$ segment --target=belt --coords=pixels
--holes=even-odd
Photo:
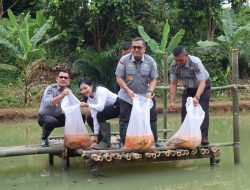
[[[206,86],[204,90],[210,89],[211,87],[211,81],[212,80],[208,79],[206,81]],[[196,90],[199,88],[195,88],[185,87],[185,90],[189,89],[190,90]]]

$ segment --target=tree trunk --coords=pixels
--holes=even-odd
[[[0,20],[2,18],[3,14],[3,0],[0,0]]]
[[[207,38],[208,41],[213,41],[214,39],[214,34],[216,26],[216,23],[213,17],[209,17],[208,22]]]

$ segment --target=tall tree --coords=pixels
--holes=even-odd
[[[168,0],[167,2],[171,8],[170,11],[174,10],[177,15],[177,20],[175,24],[178,24],[178,26],[184,28],[186,32],[186,36],[185,37],[186,41],[193,42],[198,38],[198,39],[202,39],[206,38],[208,40],[213,41],[214,37],[214,34],[217,27],[217,22],[219,19],[219,13],[221,9],[221,6],[224,1],[225,0],[179,0],[171,1],[173,0]],[[204,31],[208,31],[205,34]],[[170,24],[173,25],[173,23]]]
[[[228,3],[231,3],[231,6],[235,13],[239,13],[241,6],[246,3],[250,1],[246,0],[228,0]]]
[[[0,0],[0,20],[2,18],[3,14],[3,0]]]
[[[68,42],[72,42],[73,52],[77,46],[81,46],[83,45],[93,47],[100,52],[108,44],[113,44],[119,41],[130,39],[136,35],[138,35],[137,26],[139,24],[143,24],[145,28],[150,29],[150,33],[161,36],[158,33],[158,28],[163,25],[162,20],[166,20],[166,11],[165,6],[168,5],[161,0],[143,0],[139,1],[135,0],[130,0],[126,1],[120,0],[74,0],[76,1],[68,0],[42,0],[45,2],[46,12],[55,16],[57,27],[60,30],[65,29],[68,34]]]

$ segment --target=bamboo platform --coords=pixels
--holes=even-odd
[[[92,149],[88,150],[76,149],[71,149],[64,147],[63,137],[51,137],[49,140],[49,147],[41,147],[39,144],[35,145],[11,146],[12,147],[0,147],[0,157],[6,157],[27,155],[48,154],[49,162],[50,166],[54,164],[54,156],[59,156],[62,160],[62,168],[65,170],[70,167],[70,157],[82,157],[85,163],[91,170],[94,176],[98,175],[97,174],[99,164],[100,165],[114,164],[118,164],[122,162],[130,163],[143,162],[158,162],[165,161],[186,160],[193,159],[210,158],[210,164],[214,165],[218,164],[220,155],[220,146],[232,146],[232,143],[227,143],[213,144],[206,146],[201,146],[194,149],[171,149],[164,147],[167,139],[159,139],[160,147],[153,150],[149,152],[143,152],[143,153],[119,148],[119,142],[112,142],[111,148],[107,150],[100,150]],[[116,137],[116,133],[113,133],[112,137],[115,138]]]

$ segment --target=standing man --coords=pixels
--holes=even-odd
[[[135,93],[140,94],[144,94],[148,98],[152,98],[154,105],[150,111],[150,119],[151,129],[153,133],[155,141],[156,146],[158,146],[157,128],[156,121],[157,121],[156,104],[154,97],[154,91],[156,87],[158,74],[157,65],[154,59],[150,55],[145,54],[146,46],[144,39],[140,37],[137,37],[132,40],[132,53],[126,55],[121,58],[117,66],[115,74],[116,74],[116,79],[121,88],[118,94],[120,101],[120,133],[121,143],[124,144],[125,142],[125,138],[128,125],[132,108],[132,100],[135,95]]]
[[[41,140],[40,142],[42,147],[48,147],[48,137],[53,130],[55,128],[59,127],[63,127],[65,124],[65,116],[61,108],[61,102],[64,97],[69,94],[70,90],[66,87],[68,86],[70,82],[69,73],[68,71],[60,71],[56,78],[56,83],[48,86],[45,90],[42,99],[39,111],[38,118],[38,122],[39,124],[42,128]]]
[[[209,74],[202,63],[202,61],[197,57],[190,55],[188,55],[184,47],[178,46],[173,50],[174,60],[171,65],[170,70],[170,111],[175,111],[175,102],[177,83],[177,79],[182,79],[184,84],[185,89],[184,89],[182,97],[182,110],[181,108],[182,122],[183,122],[186,115],[186,109],[185,105],[187,97],[193,97],[193,102],[196,107],[199,103],[200,104],[205,113],[205,117],[201,126],[202,140],[202,145],[209,145],[208,138],[209,116],[209,104],[211,89],[210,79]]]
[[[126,55],[131,53],[131,44],[133,43],[129,42],[124,42],[122,48],[122,56]],[[115,92],[117,95],[120,90],[120,88],[119,83],[118,85],[116,81]]]
[[[131,53],[131,42],[124,42],[122,48],[122,56],[126,55],[130,53]]]

